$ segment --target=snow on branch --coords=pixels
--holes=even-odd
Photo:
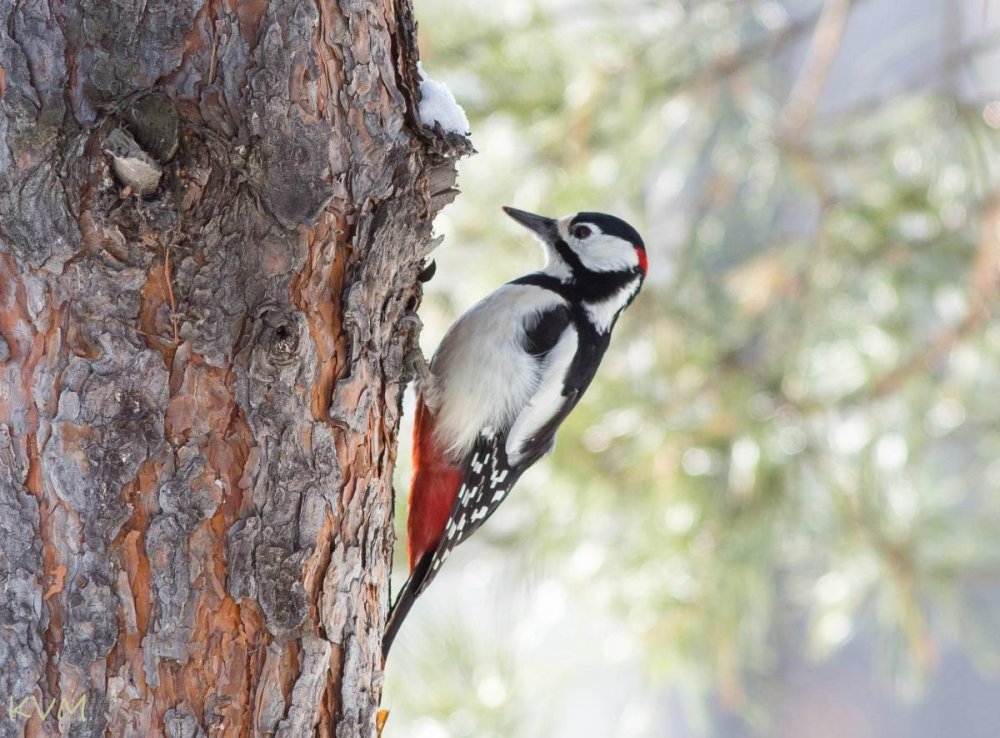
[[[419,117],[423,126],[433,129],[438,123],[443,131],[467,136],[471,129],[465,112],[456,100],[454,95],[447,86],[430,78],[423,69],[419,61],[417,65],[420,76],[420,90]]]

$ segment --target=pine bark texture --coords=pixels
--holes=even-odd
[[[419,127],[415,32],[409,0],[0,0],[0,589],[0,736],[372,736],[382,681],[380,647],[392,546],[392,476],[401,404],[405,329],[399,321],[420,299],[417,272],[433,244],[430,222],[454,193],[454,158],[471,150],[465,138]],[[140,197],[111,167],[121,141],[133,140],[161,174],[151,195]]]

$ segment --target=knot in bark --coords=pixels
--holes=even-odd
[[[274,303],[265,305],[258,309],[254,330],[254,363],[260,362],[266,367],[276,371],[299,363],[300,346],[305,324],[303,316],[291,306],[280,306]]]
[[[165,164],[173,158],[179,147],[179,114],[172,100],[161,91],[154,91],[135,100],[125,107],[122,114],[130,132],[140,147],[161,164]]]
[[[280,436],[281,430],[289,420],[301,417],[307,407],[306,388],[311,385],[315,362],[315,349],[309,334],[305,318],[293,305],[266,300],[253,311],[249,328],[245,331],[237,360],[238,381],[237,398],[256,433],[267,429],[267,435]]]

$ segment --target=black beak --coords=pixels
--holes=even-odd
[[[506,214],[519,223],[535,233],[544,240],[550,242],[557,240],[559,236],[556,219],[546,217],[530,213],[510,207],[504,206],[503,209]]]

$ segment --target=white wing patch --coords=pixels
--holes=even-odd
[[[516,466],[521,459],[524,443],[539,431],[558,411],[565,401],[564,388],[564,379],[577,351],[578,343],[578,333],[571,323],[566,329],[556,344],[547,355],[540,371],[540,375],[543,379],[513,424],[508,435],[505,448],[510,466]]]

